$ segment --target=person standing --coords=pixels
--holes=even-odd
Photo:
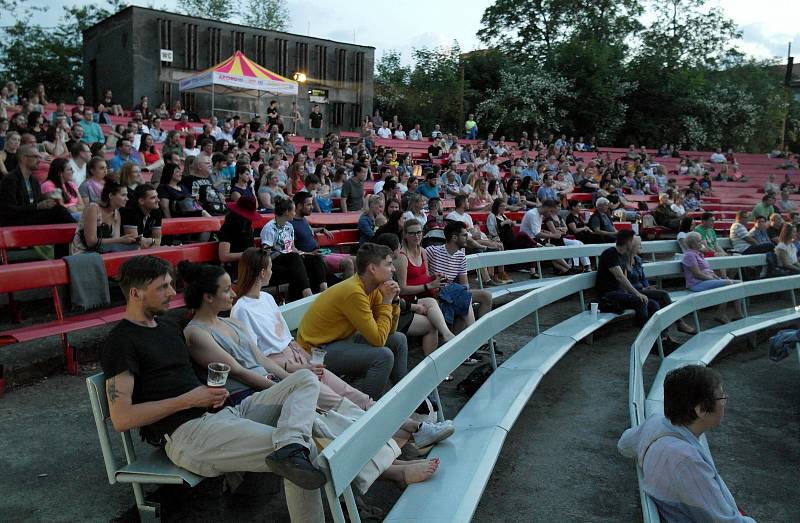
[[[323,115],[320,110],[320,106],[316,103],[313,107],[312,111],[309,115],[308,121],[310,132],[310,136],[312,143],[317,142],[322,143],[322,135],[324,126]]]

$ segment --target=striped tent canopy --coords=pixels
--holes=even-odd
[[[219,94],[237,95],[257,98],[266,93],[270,93],[278,95],[298,95],[298,84],[294,81],[281,76],[266,69],[248,58],[241,51],[236,51],[230,58],[208,69],[190,76],[181,80],[179,85],[180,91],[198,91]]]

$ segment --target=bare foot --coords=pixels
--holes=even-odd
[[[425,481],[431,477],[436,471],[439,465],[439,459],[417,460],[401,465],[402,471],[402,483],[406,485]]]

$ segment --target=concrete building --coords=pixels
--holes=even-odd
[[[307,75],[307,83],[301,84],[297,102],[301,113],[306,120],[313,104],[319,102],[329,130],[353,130],[359,127],[362,116],[371,114],[373,106],[374,48],[267,30],[140,7],[131,6],[83,31],[83,52],[86,101],[94,106],[100,101],[105,89],[112,89],[115,102],[131,108],[139,102],[141,96],[148,96],[153,109],[163,100],[170,106],[179,99],[184,108],[206,118],[210,112],[211,102],[209,94],[179,93],[178,84],[182,78],[215,65],[239,50],[255,62],[280,75],[291,79],[297,71]],[[266,103],[273,98],[279,101],[281,115],[285,118],[289,113],[294,97],[263,97],[259,108],[254,100],[227,95],[214,97],[218,117],[226,110],[264,113]]]

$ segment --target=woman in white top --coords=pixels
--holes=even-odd
[[[427,221],[427,215],[424,210],[425,201],[422,195],[416,193],[409,195],[408,209],[404,214],[405,219],[408,220],[414,219],[424,225]]]
[[[77,254],[87,252],[110,252],[124,250],[130,250],[138,248],[137,244],[140,238],[125,235],[121,235],[121,220],[119,209],[126,206],[128,199],[127,194],[128,188],[108,178],[103,187],[99,203],[90,203],[81,214],[81,218],[70,246],[70,254]]]
[[[777,257],[779,266],[795,273],[800,273],[800,263],[798,262],[797,247],[796,243],[797,239],[797,232],[795,227],[790,224],[784,224],[779,236],[779,240],[775,248],[775,253]]]
[[[262,268],[255,275],[251,271],[248,277],[254,284],[247,299],[253,298],[252,304],[231,308],[236,297],[229,275],[218,266],[192,264],[185,260],[179,264],[179,271],[186,282],[186,303],[194,312],[194,317],[184,330],[188,348],[193,360],[202,365],[221,361],[231,366],[231,376],[254,390],[262,390],[275,385],[267,370],[282,380],[301,369],[308,369],[319,377],[321,383],[317,407],[326,410],[335,410],[348,417],[356,418],[363,414],[363,409],[331,389],[328,383],[338,380],[338,386],[346,387],[351,396],[371,405],[373,400],[343,382],[324,369],[324,365],[311,365],[302,349],[295,344],[273,299],[271,307],[262,308],[264,293],[259,292],[260,287],[269,282],[269,256],[255,248],[249,248],[240,261],[240,283],[245,272],[243,261],[258,263]],[[404,484],[425,481],[437,470],[439,459],[394,462],[380,477]],[[392,437],[401,447],[413,436],[416,440],[429,437],[433,424],[415,422],[409,418]],[[291,353],[284,361],[265,354],[265,349],[271,343],[283,343],[287,338],[290,342],[283,352]],[[220,313],[232,310],[230,319],[219,318]],[[252,330],[253,326],[257,329],[255,339]],[[276,333],[268,332],[270,328],[276,328]],[[286,328],[282,334],[277,331],[281,328]]]
[[[407,138],[405,131],[403,129],[402,124],[398,124],[396,130],[394,131],[394,135],[395,139],[404,140],[408,139]]]
[[[353,388],[323,366],[313,366],[306,352],[294,339],[275,301],[270,294],[261,291],[261,287],[268,283],[272,275],[272,262],[267,252],[252,247],[246,250],[239,261],[239,279],[237,286],[240,297],[230,310],[232,318],[245,328],[245,332],[252,335],[255,342],[250,344],[256,360],[260,365],[282,379],[301,369],[310,369],[320,377],[320,391],[317,403],[321,409],[343,411],[358,414],[358,409],[367,410],[375,404],[374,400],[362,392]],[[394,464],[382,477],[406,483],[414,483],[425,480],[436,471],[439,460],[420,460]],[[419,441],[418,431],[430,431],[427,423],[420,424],[408,418],[392,438],[401,446],[412,437]],[[409,467],[406,471],[395,467]]]
[[[679,192],[677,192],[674,197],[674,201],[670,207],[674,213],[675,212],[681,218],[685,216],[686,212],[685,208],[683,204],[684,203],[684,199],[683,195]]]

